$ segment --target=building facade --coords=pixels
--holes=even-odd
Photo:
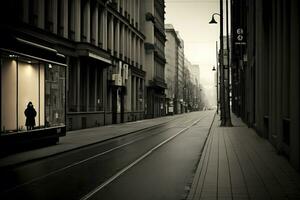
[[[146,88],[145,105],[145,117],[150,118],[164,116],[166,112],[165,102],[166,100],[165,90],[167,87],[165,80],[165,65],[166,63],[164,47],[165,47],[166,38],[164,30],[165,10],[165,5],[164,0],[148,0],[143,2],[142,9],[142,29],[145,34],[146,38],[145,43],[145,65],[146,75],[145,84]]]
[[[14,43],[1,42],[1,51],[6,57],[13,54],[7,54],[6,50],[10,48],[21,55],[27,53],[32,58],[37,58],[26,62],[40,63],[39,71],[46,71],[45,78],[39,74],[38,83],[46,81],[40,88],[46,86],[44,91],[38,93],[40,105],[46,103],[44,113],[49,108],[57,106],[53,111],[47,111],[51,114],[41,124],[48,122],[52,117],[54,121],[60,121],[61,116],[68,130],[72,130],[110,124],[136,120],[144,118],[144,109],[145,65],[144,46],[145,36],[141,30],[141,1],[99,0],[28,0],[1,2],[1,30],[6,33],[2,39],[4,41],[14,40]],[[6,68],[1,66],[1,73],[5,78]],[[48,75],[46,70],[51,65],[52,75]],[[15,13],[11,18],[7,18],[10,13]],[[66,66],[62,69],[53,65]],[[6,95],[4,87],[1,96]],[[23,72],[19,71],[17,75],[21,76]],[[57,97],[52,95],[52,92],[57,93]],[[51,100],[46,101],[48,94]],[[49,86],[46,78],[50,78]],[[26,101],[32,97],[27,95]],[[1,120],[1,126],[6,123]],[[67,73],[63,76],[64,69]],[[58,107],[65,104],[64,108]],[[39,98],[45,94],[45,98]],[[3,104],[7,101],[2,100]],[[16,48],[24,48],[19,50]]]
[[[185,101],[184,100],[185,86],[184,88],[185,78],[185,67],[184,60],[185,62],[184,49],[184,42],[182,38],[181,39],[178,31],[176,31],[177,34],[180,41],[181,45],[178,46],[178,62],[177,79],[178,83],[177,88],[177,98],[176,96],[177,102],[177,111],[178,113],[182,113],[186,112],[186,107],[187,105]]]
[[[200,70],[199,65],[193,65],[186,57],[185,60],[184,65],[185,63],[184,72],[184,91],[183,98],[185,103],[186,101],[186,112],[200,110],[201,100],[200,91],[201,93],[200,82]]]
[[[233,32],[232,51],[232,104],[233,112],[239,116],[251,127],[255,128],[259,135],[269,140],[279,152],[287,156],[292,165],[299,170],[300,166],[299,103],[299,67],[300,63],[299,58],[299,20],[300,18],[299,1],[295,0],[280,1],[254,0],[241,1],[232,1],[232,28]]]
[[[167,62],[166,67],[166,77],[168,88],[167,93],[169,101],[169,105],[173,106],[173,110],[174,114],[184,113],[184,103],[183,99],[184,87],[184,45],[183,40],[179,37],[179,33],[174,29],[173,25],[169,24],[165,24],[165,28],[167,40],[166,45]]]

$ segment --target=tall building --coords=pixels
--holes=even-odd
[[[166,24],[165,27],[166,35],[167,39],[166,46],[167,62],[166,67],[166,78],[168,87],[167,94],[167,98],[173,102],[172,104],[174,108],[174,114],[182,113],[184,109],[183,95],[184,89],[183,85],[184,73],[184,47],[183,40],[180,38],[178,33],[171,24]]]
[[[292,165],[299,170],[300,168],[300,160],[299,109],[300,105],[299,74],[299,67],[300,63],[299,56],[300,42],[299,44],[300,19],[299,0],[276,1],[258,0],[232,1],[232,29],[233,34],[232,47],[232,106],[233,112],[239,116],[247,123],[249,127],[253,127],[259,135],[269,140],[279,152],[287,156]]]
[[[166,40],[164,29],[165,11],[165,5],[164,0],[149,0],[143,1],[142,8],[142,29],[145,34],[146,38],[145,43],[145,67],[146,75],[145,84],[146,88],[145,107],[145,117],[150,118],[157,117],[165,115],[166,111],[165,104],[166,99],[165,90],[167,87],[165,80],[165,66],[166,62],[164,49]]]
[[[144,117],[145,58],[144,49],[145,36],[142,32],[142,20],[141,9],[144,5],[141,0],[131,1],[109,0],[13,0],[9,1],[1,1],[1,18],[0,28],[2,33],[0,46],[1,62],[1,130],[5,132],[24,130],[24,117],[23,113],[28,101],[32,101],[38,111],[38,121],[37,126],[44,127],[62,125],[70,130],[85,128],[140,119]],[[8,90],[8,85],[12,86],[12,91]]]
[[[177,104],[178,110],[177,108],[178,113],[184,113],[186,110],[186,103],[184,100],[184,96],[183,96],[185,88],[184,87],[184,83],[185,79],[184,74],[185,69],[184,58],[185,60],[184,51],[184,43],[183,39],[181,39],[178,31],[176,31],[178,37],[180,41],[181,45],[178,46],[178,62],[177,79],[178,83],[177,88]]]
[[[193,79],[193,83],[197,85],[200,84],[200,66],[198,65],[191,64],[193,65],[189,65],[189,68],[191,72]]]
[[[199,65],[194,65],[186,58],[185,57],[184,68],[184,89],[185,87],[184,94],[184,102],[186,102],[186,107],[187,111],[195,111],[200,109],[201,101],[202,101],[200,93],[201,92],[200,81],[200,70]]]

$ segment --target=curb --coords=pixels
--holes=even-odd
[[[194,194],[196,193],[195,189],[196,191],[198,180],[196,180],[197,170],[198,172],[200,165],[199,167],[203,153],[204,150],[207,144],[206,144],[210,135],[212,127],[215,121],[216,117],[216,111],[213,117],[213,119],[209,128],[208,133],[206,137],[202,147],[200,151],[200,153],[199,160],[197,161],[195,173],[193,178],[191,186],[187,196],[186,200],[193,200],[194,196]]]

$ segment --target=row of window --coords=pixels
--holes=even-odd
[[[131,25],[122,23],[119,19],[108,12],[103,6],[92,0],[67,0],[63,1],[51,0],[30,0],[28,1],[22,1],[22,4],[18,8],[19,19],[24,22],[75,41],[87,42],[104,49],[110,51],[112,55],[116,56],[124,60],[137,67],[141,67],[143,64],[143,57],[141,56],[143,53],[143,39],[138,36],[132,29]],[[130,5],[135,8],[135,12],[138,12],[137,5],[131,3]]]

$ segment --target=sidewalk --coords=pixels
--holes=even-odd
[[[111,125],[93,128],[73,131],[67,132],[67,135],[65,137],[61,137],[59,143],[56,145],[49,146],[42,148],[27,151],[14,154],[1,158],[0,159],[0,167],[6,167],[20,164],[59,154],[91,145],[110,139],[126,135],[132,133],[137,132],[141,130],[155,128],[153,127],[159,126],[183,116],[184,114],[179,115],[169,116],[159,118],[149,119],[142,120],[128,123]]]
[[[249,128],[233,115],[232,120],[235,127],[219,127],[220,122],[218,115],[216,118],[199,162],[191,188],[187,200],[210,199],[259,199],[263,200],[270,199],[300,199],[300,175],[288,162],[285,158],[277,154],[272,145],[266,140],[258,136],[255,131]]]

